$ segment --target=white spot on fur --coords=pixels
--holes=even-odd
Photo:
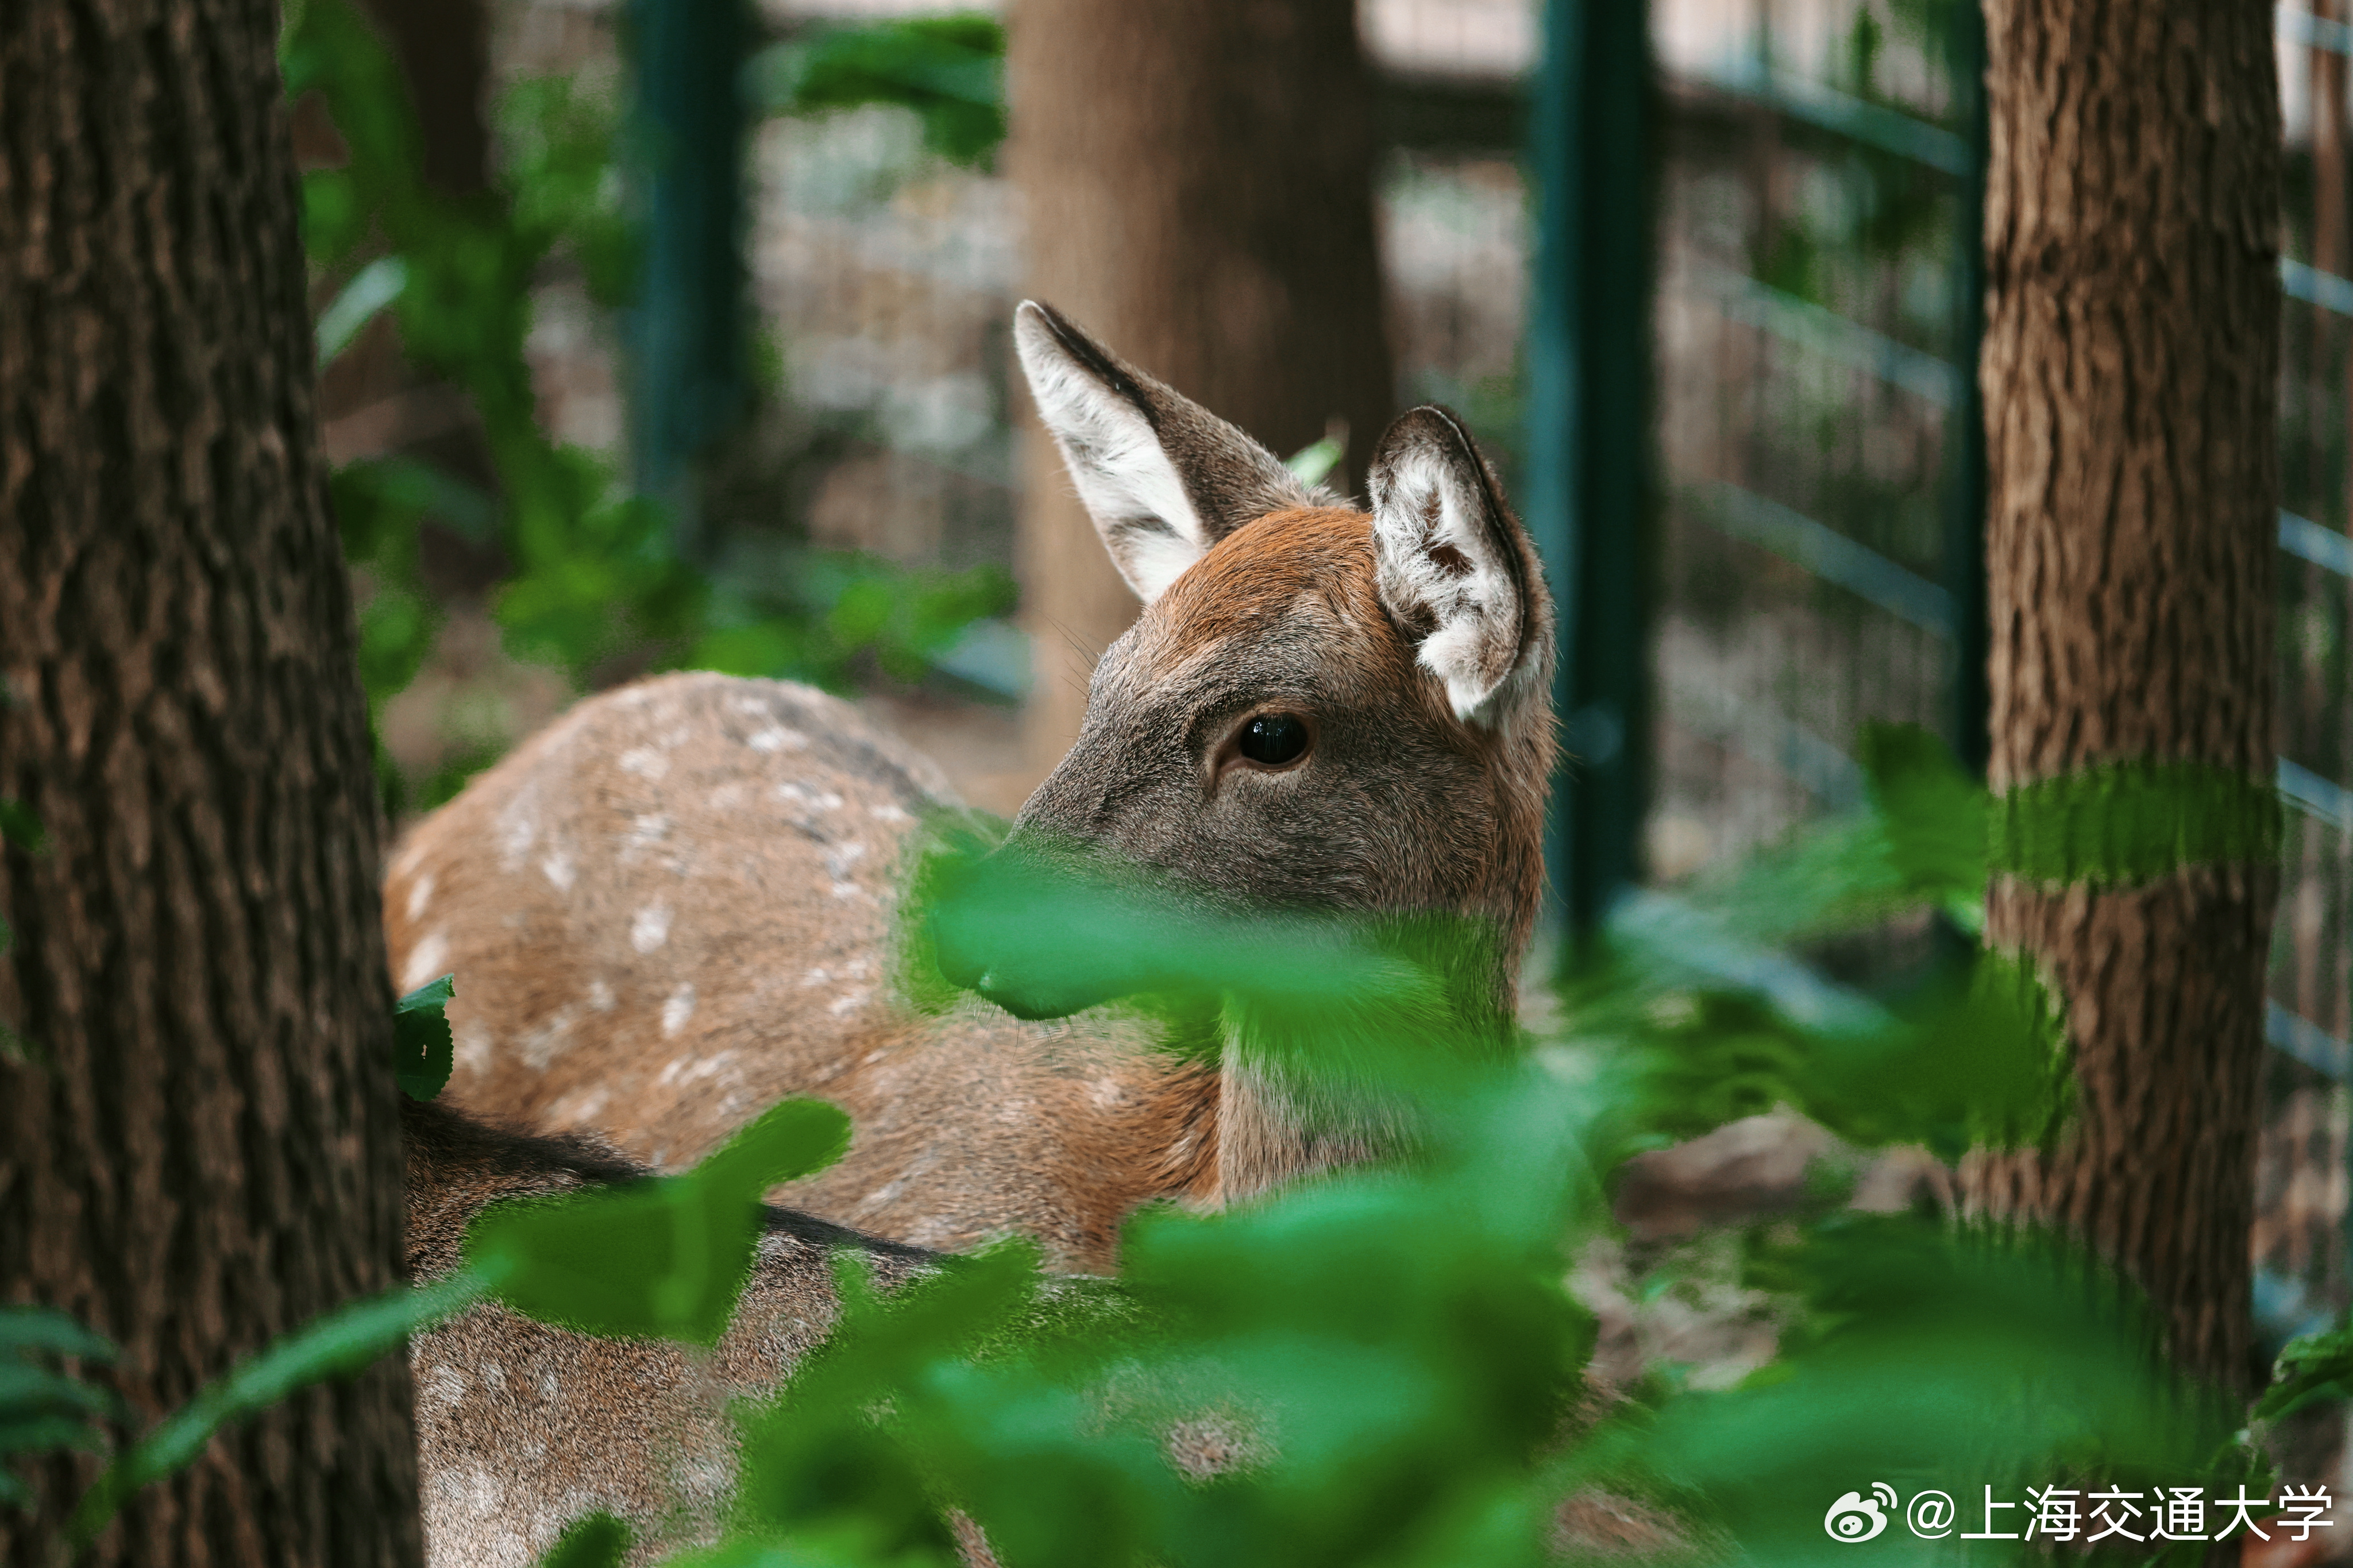
[[[777,799],[818,810],[838,810],[845,804],[844,797],[835,792],[809,789],[798,784],[788,782],[776,785],[773,793]]]
[[[478,1022],[470,1021],[454,1029],[453,1058],[456,1070],[460,1073],[480,1073],[488,1071],[491,1064],[491,1044],[488,1027]]]
[[[831,978],[830,972],[823,967],[817,967],[807,971],[802,982],[802,988],[805,989],[828,983]]]
[[[554,1371],[542,1371],[538,1384],[539,1391],[543,1398],[552,1401],[558,1397],[561,1389]]]
[[[633,949],[640,954],[650,953],[666,942],[671,925],[672,912],[667,905],[657,902],[640,909],[632,919],[630,940]]]
[[[536,837],[536,822],[520,808],[512,808],[501,819],[500,826],[501,863],[504,869],[512,871],[520,867]]]
[[[421,939],[412,950],[403,969],[400,989],[404,994],[416,990],[447,972],[444,966],[448,954],[448,941],[446,930],[436,930]]]
[[[809,745],[809,737],[804,732],[787,726],[773,725],[755,732],[748,737],[745,743],[754,751],[764,753],[802,750]]]
[[[692,1015],[696,1002],[696,989],[691,984],[680,985],[664,1003],[661,1015],[661,1032],[665,1037],[673,1037],[682,1029]]]
[[[406,918],[412,921],[419,919],[428,904],[435,888],[435,878],[428,872],[417,879],[412,886],[406,905]]]
[[[652,781],[658,781],[667,774],[670,760],[661,752],[651,746],[640,746],[623,752],[617,760],[617,766],[622,771]]]
[[[575,1016],[571,1007],[565,1007],[553,1014],[543,1026],[523,1035],[519,1042],[522,1059],[533,1070],[543,1070],[566,1046]]]
[[[549,1123],[559,1126],[567,1125],[593,1124],[609,1103],[611,1098],[609,1090],[600,1086],[563,1097],[549,1106],[545,1119]]]
[[[623,864],[633,864],[653,847],[662,842],[669,835],[674,824],[670,816],[661,813],[650,813],[633,816],[628,832],[620,838],[619,857]]]
[[[732,810],[742,805],[745,792],[744,785],[737,781],[720,784],[710,792],[707,803],[715,810]]]
[[[657,1084],[683,1086],[716,1077],[734,1062],[736,1052],[723,1051],[706,1058],[682,1056],[670,1061],[657,1079]]]
[[[595,1011],[601,1013],[611,1011],[615,1005],[615,994],[611,987],[604,978],[598,976],[590,983],[587,994],[588,1005]]]
[[[560,847],[554,847],[540,861],[540,869],[548,881],[558,890],[568,892],[576,879],[576,866],[571,855]]]
[[[870,815],[879,821],[892,825],[909,824],[914,820],[911,815],[893,803],[884,802],[869,806]]]
[[[1095,1108],[1108,1110],[1121,1103],[1124,1097],[1123,1086],[1116,1078],[1106,1076],[1096,1079],[1090,1085],[1090,1099]]]
[[[419,1391],[422,1396],[446,1407],[454,1407],[463,1399],[468,1390],[468,1383],[463,1374],[449,1365],[444,1363],[433,1366],[423,1380]]]
[[[871,994],[871,988],[860,987],[838,997],[828,1007],[828,1013],[835,1017],[843,1016],[863,1005]]]

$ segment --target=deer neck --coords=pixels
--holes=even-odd
[[[1315,1092],[1297,1075],[1254,1051],[1229,1020],[1224,1022],[1217,1079],[1215,1201],[1219,1205],[1239,1202],[1328,1170],[1367,1163],[1397,1151],[1411,1121],[1411,1107],[1368,1091],[1344,1103],[1338,1092]],[[1475,981],[1455,997],[1472,1038],[1503,1047],[1515,1028],[1519,956],[1508,947],[1493,962],[1492,991]]]

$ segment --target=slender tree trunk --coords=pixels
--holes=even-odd
[[[272,0],[26,0],[0,20],[0,792],[38,815],[49,845],[0,854],[0,913],[16,930],[0,968],[0,1016],[29,1046],[0,1062],[0,1296],[69,1310],[122,1346],[117,1379],[141,1430],[263,1342],[353,1296],[395,1283],[401,1256],[401,1156],[376,895],[379,836],[349,593],[315,446],[312,359],[291,154],[273,50],[279,16]],[[395,1357],[353,1382],[314,1390],[220,1439],[183,1476],[143,1493],[86,1563],[390,1565],[421,1559],[406,1367]],[[60,1460],[33,1468],[38,1511],[0,1514],[0,1562],[46,1567],[60,1516],[94,1466]]]
[[[1991,153],[1986,219],[1989,297],[1981,373],[1989,426],[1993,787],[2000,802],[1988,942],[2030,958],[2063,1002],[2080,1093],[2080,1120],[2059,1145],[2038,1155],[1979,1158],[1965,1179],[1979,1213],[2063,1223],[2121,1265],[2151,1293],[2181,1363],[2229,1385],[2244,1381],[2249,1352],[2249,1242],[2267,947],[2276,882],[2277,810],[2273,799],[2280,116],[2268,6],[2073,0],[1988,0]],[[2165,825],[2133,854],[2080,827],[2092,814],[2137,801]]]
[[[1348,456],[1335,482],[1352,491],[1394,405],[1372,200],[1374,146],[1369,81],[1356,37],[1354,0],[1018,0],[1009,17],[1010,166],[1024,196],[1031,292],[1063,310],[1113,350],[1286,455],[1321,437],[1334,417],[1348,424]],[[1028,439],[1019,566],[1037,664],[1029,712],[1030,762],[1042,774],[1076,735],[1092,658],[1134,620],[1137,603],[1108,563],[1048,442]]]

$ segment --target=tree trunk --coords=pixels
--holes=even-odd
[[[0,853],[0,913],[16,930],[0,968],[0,1016],[27,1045],[0,1061],[0,1294],[68,1310],[121,1345],[117,1379],[141,1431],[237,1359],[330,1307],[396,1282],[401,1254],[401,1155],[377,899],[379,832],[348,584],[324,496],[293,165],[273,51],[279,16],[272,0],[29,0],[0,26],[0,793],[38,815],[48,847]],[[357,1565],[419,1562],[415,1444],[406,1365],[396,1356],[353,1382],[313,1390],[220,1439],[183,1476],[142,1493],[85,1563]],[[0,1510],[0,1562],[47,1565],[60,1517],[95,1466],[64,1459],[28,1468],[41,1500],[30,1516]]]
[[[1011,12],[1008,69],[1012,134],[1008,161],[1024,198],[1030,288],[1120,354],[1286,455],[1321,437],[1335,416],[1348,424],[1348,452],[1335,488],[1360,489],[1363,465],[1393,410],[1393,370],[1385,333],[1372,192],[1374,142],[1369,81],[1356,37],[1354,0],[1019,0]],[[1031,765],[1042,775],[1075,738],[1093,658],[1134,620],[1138,605],[1108,562],[1048,442],[1032,431],[1026,442],[1019,572],[1037,662],[1028,719]]]
[[[1989,0],[1988,320],[1980,372],[1989,420],[1991,782],[2000,802],[1987,942],[2030,958],[2063,1005],[2080,1093],[2078,1122],[2052,1149],[1974,1161],[1964,1188],[1978,1213],[2063,1224],[2120,1265],[2150,1293],[2180,1364],[2230,1386],[2244,1384],[2249,1352],[2249,1244],[2268,936],[2277,878],[2273,730],[2280,117],[2269,8],[2254,5],[2181,6],[2091,0]],[[2124,853],[2116,807],[2138,803],[2163,826]],[[2105,804],[2107,837],[2082,827]]]

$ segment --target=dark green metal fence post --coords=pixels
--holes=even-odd
[[[1984,536],[1986,497],[1986,429],[1978,364],[1983,331],[1985,289],[1983,214],[1989,131],[1984,79],[1986,41],[1981,6],[1973,1],[1954,6],[1948,60],[1955,91],[1965,112],[1971,150],[1971,166],[1957,193],[1957,321],[1954,361],[1961,368],[1961,386],[1952,428],[1948,479],[1947,579],[1954,616],[1954,742],[1959,763],[1974,775],[1983,777],[1989,757],[1989,616]]]
[[[1570,756],[1556,784],[1546,852],[1569,939],[1579,943],[1597,931],[1615,897],[1638,877],[1649,768],[1649,561],[1652,517],[1651,177],[1654,94],[1644,0],[1546,0],[1544,50],[1533,88],[1531,167],[1538,222],[1533,317],[1527,347],[1528,435],[1523,496],[1560,616],[1556,700]]]
[[[751,35],[744,0],[631,0],[628,12],[635,69],[637,159],[645,177],[640,205],[644,231],[637,298],[628,321],[630,454],[636,489],[673,507],[684,545],[691,554],[702,545],[691,482],[692,459],[733,422],[744,406],[744,144],[746,119],[739,81]]]

